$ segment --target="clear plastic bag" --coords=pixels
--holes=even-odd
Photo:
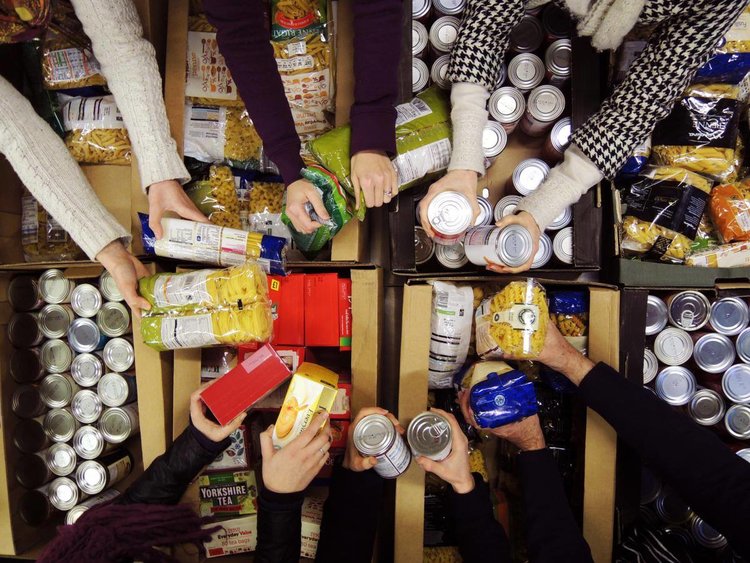
[[[64,128],[66,132],[65,143],[72,157],[79,163],[92,164],[111,164],[130,165],[132,150],[130,140],[121,115],[116,106],[113,96],[83,97],[71,97],[60,95]]]
[[[717,186],[712,190],[709,203],[709,214],[723,243],[728,243],[738,241],[750,241],[750,178],[736,183]]]
[[[195,181],[186,187],[186,193],[196,205],[209,219],[213,223],[219,226],[237,229],[243,228],[241,217],[241,206],[235,183],[235,178],[230,167],[222,165],[211,165],[207,179]]]
[[[564,337],[579,337],[586,336],[588,331],[588,321],[589,315],[586,294],[581,291],[558,291],[550,294],[550,299],[549,308],[552,321]]]
[[[453,383],[453,377],[463,366],[466,360],[471,339],[473,304],[473,289],[469,286],[457,286],[450,283],[437,281],[433,284],[433,293],[428,380],[430,389],[450,388]]]
[[[77,260],[85,257],[83,252],[70,236],[36,200],[27,190],[22,197],[22,213],[21,238],[25,261],[30,262],[65,261]]]

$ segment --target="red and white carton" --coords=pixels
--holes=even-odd
[[[323,274],[306,274],[305,279],[305,346],[340,347],[339,310],[339,282],[337,273],[327,273]]]
[[[332,408],[330,414],[330,419],[350,420],[352,415],[351,410],[351,401],[352,387],[351,383],[344,383],[340,382],[338,385],[338,391]]]
[[[268,276],[269,296],[272,302],[272,313],[274,321],[272,344],[276,345],[297,346],[305,346],[305,274],[291,274],[285,277],[277,276]]]
[[[307,496],[303,502],[301,517],[301,546],[300,557],[306,558],[315,559],[319,540],[325,497],[321,496]]]
[[[352,283],[351,279],[338,279],[339,295],[339,346],[341,351],[347,351],[351,350],[352,338]]]
[[[255,551],[257,544],[257,514],[224,521],[221,522],[221,529],[214,533],[209,541],[205,542],[204,545],[208,558],[211,558]],[[215,522],[203,527],[207,528],[215,527]]]

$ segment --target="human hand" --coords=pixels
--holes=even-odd
[[[140,317],[141,309],[146,310],[151,308],[147,300],[140,296],[137,291],[139,278],[151,275],[144,265],[134,256],[129,252],[119,240],[115,240],[107,245],[96,255],[96,259],[106,268],[114,280],[121,294],[135,316]]]
[[[579,385],[595,364],[571,345],[560,332],[551,320],[547,326],[547,331],[544,344],[538,360],[550,368],[564,375],[575,385]]]
[[[361,455],[354,445],[353,434],[358,423],[367,416],[373,414],[378,414],[386,416],[394,425],[399,434],[404,435],[405,430],[393,414],[384,409],[377,407],[368,407],[360,410],[349,428],[345,456],[342,464],[344,468],[356,472],[362,472],[370,469],[377,464],[377,459],[373,456],[365,457]]]
[[[301,233],[307,234],[311,234],[321,227],[320,223],[312,220],[305,207],[306,202],[311,203],[315,211],[322,220],[326,221],[331,218],[324,205],[320,194],[312,183],[304,179],[299,179],[288,186],[286,194],[286,213],[296,230]]]
[[[190,417],[194,426],[198,430],[207,438],[216,443],[223,441],[241,426],[246,416],[245,412],[241,413],[226,425],[222,426],[210,420],[206,416],[207,408],[201,397],[202,391],[214,383],[215,380],[201,386],[200,388],[192,393],[190,399]]]
[[[308,427],[297,437],[280,450],[275,450],[272,439],[273,425],[260,434],[261,449],[263,461],[262,466],[263,481],[266,488],[273,492],[280,493],[292,493],[304,490],[324,465],[330,456],[329,452],[332,436],[327,413],[322,413],[315,416]]]
[[[528,270],[531,266],[539,248],[539,241],[541,232],[533,216],[527,212],[523,211],[506,216],[496,223],[496,227],[504,228],[512,224],[517,224],[521,225],[527,229],[531,235],[533,247],[531,257],[526,263],[518,267],[512,268],[502,264],[494,263],[485,258],[487,265],[487,269],[495,272],[509,274],[522,272]]]
[[[431,185],[427,193],[420,203],[420,221],[423,229],[427,232],[430,237],[434,237],[434,231],[431,226],[427,214],[427,210],[431,201],[439,194],[446,191],[453,191],[458,192],[464,195],[468,198],[472,208],[473,215],[471,225],[473,226],[480,213],[480,209],[477,200],[477,181],[478,177],[477,173],[471,170],[453,170],[448,172],[445,176]]]
[[[416,463],[425,470],[433,473],[451,485],[456,493],[465,494],[473,490],[475,485],[471,472],[469,458],[468,439],[461,429],[456,419],[452,414],[436,408],[429,409],[446,418],[450,424],[452,436],[451,453],[443,460],[438,462],[423,456],[416,457]]]
[[[180,183],[175,180],[168,180],[152,184],[148,189],[149,213],[149,226],[158,240],[163,236],[161,220],[165,212],[171,211],[185,219],[205,223],[210,222],[198,209],[185,192]]]
[[[366,207],[379,207],[390,202],[398,191],[396,170],[390,160],[383,151],[360,151],[351,157],[351,178],[355,194],[355,201],[356,209],[360,208],[362,193],[364,196]]]

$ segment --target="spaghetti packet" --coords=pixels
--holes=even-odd
[[[121,115],[112,96],[82,97],[69,97],[61,94],[63,125],[66,132],[65,143],[72,157],[79,163],[92,164],[109,164],[130,165],[132,150],[130,140]]]

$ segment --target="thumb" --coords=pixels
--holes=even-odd
[[[499,221],[496,222],[496,226],[500,228],[504,228],[511,224],[517,223],[518,219],[515,214],[511,214],[504,217]]]
[[[425,471],[434,473],[436,463],[428,458],[421,456],[416,458],[417,464]]]
[[[273,425],[270,425],[268,429],[260,434],[260,441],[262,457],[265,460],[269,460],[273,457],[274,453],[274,448],[272,439]]]
[[[308,199],[312,204],[315,211],[323,220],[329,220],[330,216],[323,203],[322,199],[316,189],[312,188],[308,191]]]
[[[377,460],[374,456],[370,456],[364,460],[364,465],[366,470],[368,470],[376,466],[377,464]]]
[[[133,263],[137,279],[150,276],[151,275],[150,271],[146,267],[139,259],[131,255],[131,260]]]
[[[161,225],[162,211],[159,209],[151,209],[149,219],[149,226],[155,235],[156,239],[161,239],[163,235],[163,230]]]
[[[210,223],[209,219],[191,202],[182,205],[176,210],[182,218],[202,223]]]

